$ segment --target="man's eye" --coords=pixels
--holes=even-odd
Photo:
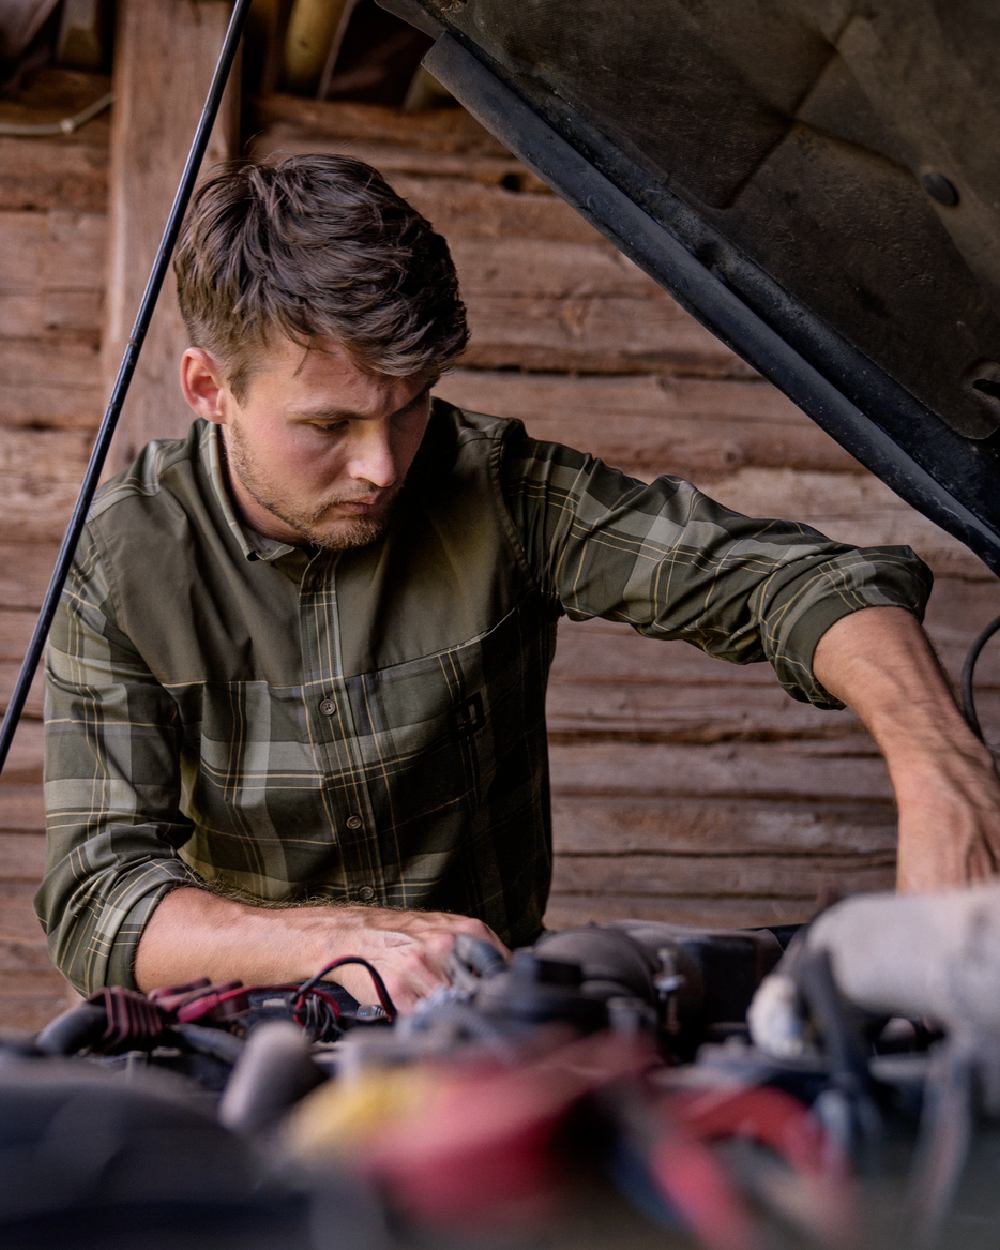
[[[321,423],[315,423],[313,427],[323,433],[332,434],[342,432],[346,426],[346,422]]]

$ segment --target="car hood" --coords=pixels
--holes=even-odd
[[[858,459],[1000,573],[1000,182],[1000,74],[1000,5],[983,0],[618,0],[379,0],[436,39],[424,63],[477,118],[712,331],[785,392]]]

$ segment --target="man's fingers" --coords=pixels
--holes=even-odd
[[[509,955],[509,950],[497,935],[486,924],[479,920],[467,917],[456,917],[457,923],[457,931],[480,940],[487,942],[505,956]]]
[[[454,934],[433,932],[416,939],[411,937],[405,944],[393,945],[380,954],[370,952],[369,958],[378,971],[396,1007],[401,1010],[409,1010],[423,997],[439,987],[448,984],[447,967],[454,940]],[[362,1004],[376,1004],[378,999],[372,979],[362,968],[345,967],[332,974],[344,988]]]
[[[350,944],[351,952],[363,956],[377,969],[399,1010],[410,1010],[421,998],[450,983],[450,963],[456,939],[461,933],[486,942],[507,958],[508,949],[492,930],[480,920],[450,913],[419,912],[374,907],[351,913],[352,926],[349,934],[340,936],[341,944]],[[335,977],[360,1003],[370,1004],[378,1001],[370,976],[358,968],[346,967],[335,972]]]

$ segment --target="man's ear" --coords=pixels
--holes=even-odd
[[[230,397],[221,366],[217,358],[203,348],[188,347],[182,355],[180,365],[180,385],[185,401],[199,417],[223,425],[227,422],[227,405]]]

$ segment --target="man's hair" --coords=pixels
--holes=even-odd
[[[374,168],[348,157],[310,154],[225,166],[196,192],[174,259],[180,305],[191,343],[219,357],[235,395],[240,399],[252,374],[252,353],[280,334],[306,347],[317,335],[335,340],[358,366],[372,372],[401,377],[444,368],[462,352],[468,340],[466,314],[449,248],[424,217],[393,191]]]

